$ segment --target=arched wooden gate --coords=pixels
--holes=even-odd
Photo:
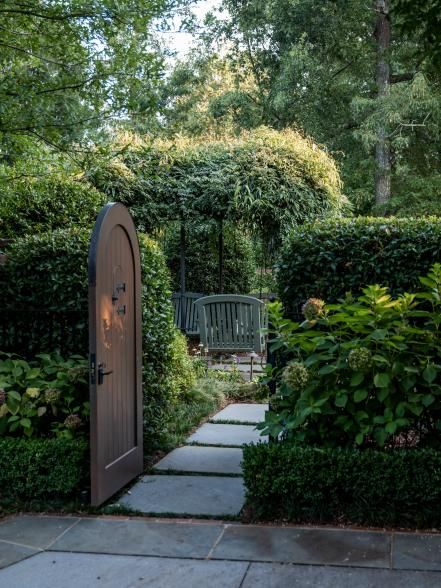
[[[91,452],[91,505],[100,505],[143,470],[142,420],[142,333],[140,253],[135,227],[129,212],[122,204],[108,204],[101,211],[94,226],[89,253],[89,322],[91,426],[90,430]]]

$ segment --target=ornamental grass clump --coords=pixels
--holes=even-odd
[[[420,279],[425,291],[414,294],[405,294],[393,298],[385,287],[374,285],[366,287],[358,298],[349,296],[338,304],[317,304],[309,299],[304,308],[306,320],[302,324],[285,319],[280,302],[270,304],[270,345],[279,357],[285,358],[285,368],[274,367],[270,375],[278,380],[277,391],[272,403],[275,408],[261,427],[267,433],[287,439],[325,446],[432,446],[441,447],[441,264],[434,264],[426,277]]]

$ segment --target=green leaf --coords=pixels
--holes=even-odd
[[[374,377],[374,383],[377,388],[384,388],[390,385],[390,377],[388,373],[377,373]]]
[[[358,389],[360,390],[356,390],[354,394],[354,400],[357,404],[358,403],[366,399],[368,395],[368,390],[364,389]]]
[[[385,399],[389,396],[390,392],[389,388],[381,388],[377,393],[377,397],[380,402],[384,402]]]
[[[424,380],[430,384],[435,380],[437,375],[437,371],[435,367],[433,365],[429,364],[424,370],[422,375],[423,375]]]
[[[344,408],[346,405],[348,400],[348,396],[345,394],[338,394],[335,399],[335,404],[337,407]]]
[[[364,434],[362,433],[358,433],[355,438],[355,440],[356,444],[361,445],[363,442],[364,438]]]
[[[355,372],[352,376],[351,378],[350,385],[354,387],[359,385],[364,379],[364,373],[362,372]]]
[[[394,421],[387,423],[385,427],[386,432],[390,434],[394,434],[396,432],[397,426],[396,422]]]
[[[422,400],[422,404],[427,408],[429,406],[435,401],[435,397],[431,394],[427,394],[429,395],[425,395]]]
[[[16,400],[14,401],[20,402],[21,400],[21,395],[17,392],[12,390],[8,392],[8,401],[11,399]]]
[[[332,364],[328,364],[319,369],[318,374],[321,375],[326,375],[336,371],[337,367],[336,365]]]

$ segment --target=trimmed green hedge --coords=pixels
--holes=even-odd
[[[396,526],[426,528],[440,527],[441,523],[441,452],[429,449],[397,449],[389,451],[345,449],[328,449],[279,443],[271,445],[260,444],[244,447],[243,470],[247,492],[247,505],[252,517],[257,520],[287,520],[295,522],[334,523],[344,522],[378,526]]]
[[[0,502],[24,499],[35,499],[57,497],[65,498],[89,487],[89,445],[84,439],[69,440],[61,438],[38,438],[32,439],[4,437],[0,439]]]
[[[51,178],[24,179],[13,184],[10,189],[4,190],[0,195],[0,237],[14,239],[20,236],[40,233],[56,229],[77,226],[87,226],[93,223],[100,208],[105,202],[106,197],[88,183],[79,181],[72,178],[49,177]]]
[[[288,316],[295,318],[299,317],[301,305],[310,297],[322,298],[331,304],[350,290],[355,295],[360,293],[362,288],[370,284],[386,284],[394,295],[419,289],[419,276],[426,274],[432,264],[441,260],[441,220],[435,217],[418,219],[360,218],[310,224],[297,229],[286,244],[277,267],[278,292]]]

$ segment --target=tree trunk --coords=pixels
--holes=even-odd
[[[375,7],[377,14],[377,19],[375,33],[375,37],[377,41],[377,64],[376,73],[377,91],[378,99],[381,99],[388,95],[390,88],[390,72],[389,57],[388,53],[390,48],[391,30],[389,14],[388,0],[375,0]],[[391,160],[390,145],[386,129],[385,123],[381,122],[377,130],[377,141],[375,151],[376,172],[375,183],[375,199],[377,205],[384,205],[390,200],[391,190]]]

